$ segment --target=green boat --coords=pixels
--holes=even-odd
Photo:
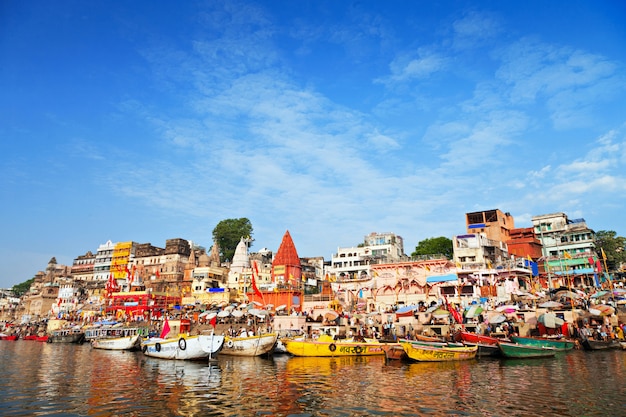
[[[511,336],[511,341],[522,345],[526,345],[538,347],[548,347],[553,348],[559,351],[565,351],[573,349],[575,346],[575,342],[571,340],[563,339],[554,339],[531,337]]]
[[[524,345],[515,343],[501,342],[498,345],[504,357],[509,358],[519,358],[523,359],[528,358],[533,358],[554,357],[557,351],[555,348],[538,346]]]

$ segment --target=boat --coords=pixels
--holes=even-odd
[[[500,342],[498,345],[504,357],[509,358],[519,358],[523,359],[530,358],[538,358],[551,357],[555,356],[557,350],[552,347],[534,346],[508,342]]]
[[[228,335],[225,339],[224,345],[220,353],[221,355],[238,356],[249,356],[247,357],[259,356],[272,353],[277,341],[278,334],[274,333],[267,333],[259,335],[250,336],[230,337]]]
[[[91,341],[92,347],[96,349],[115,350],[136,350],[140,347],[141,335],[134,329],[130,330],[125,334],[114,335],[96,338]]]
[[[409,359],[400,343],[382,343],[382,347],[384,351],[386,360],[404,360]]]
[[[348,356],[360,356],[385,355],[383,347],[384,343],[379,342],[377,339],[357,337],[335,340],[331,335],[323,334],[316,339],[281,339],[286,346],[287,351],[294,356],[316,356],[325,357]]]
[[[48,336],[47,335],[29,334],[31,335],[26,335],[21,338],[24,340],[36,341],[43,342],[47,342],[48,338]]]
[[[620,345],[623,350],[626,350],[626,342],[624,341],[620,341]]]
[[[476,346],[478,349],[477,353],[477,357],[501,357],[502,353],[498,345],[488,344],[481,343],[463,342],[466,346]]]
[[[146,356],[167,359],[190,360],[197,360],[209,358],[214,358],[223,346],[225,337],[221,335],[193,335],[181,334],[175,337],[153,337],[141,341],[141,349]]]
[[[75,327],[73,328],[63,328],[52,331],[48,336],[47,343],[69,343],[80,344],[84,343],[85,339],[85,333],[80,329]]]
[[[0,340],[15,341],[19,339],[19,335],[13,334],[14,335],[0,334]]]
[[[490,336],[473,333],[465,331],[460,331],[455,334],[455,340],[460,341],[465,343],[467,342],[475,344],[492,345],[496,346],[502,341],[509,341],[508,339],[498,338]]]
[[[409,359],[422,362],[435,362],[452,361],[469,360],[475,358],[478,350],[477,346],[451,345],[445,345],[445,346],[410,343],[413,341],[404,341],[403,339],[400,343]]]
[[[128,327],[116,325],[114,326],[96,327],[85,330],[86,339],[90,341],[93,348],[111,350],[136,350],[140,348],[141,338],[147,335],[147,328],[143,327]]]
[[[566,339],[545,338],[541,337],[533,337],[511,336],[511,341],[522,345],[526,345],[544,347],[550,347],[554,348],[558,351],[565,351],[574,349],[575,345],[575,341]]]
[[[598,340],[590,338],[581,338],[580,342],[584,350],[592,351],[593,350],[617,349],[621,348],[621,344],[617,341],[613,340]]]

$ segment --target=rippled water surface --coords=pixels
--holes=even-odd
[[[88,345],[50,344],[31,341],[0,341],[0,416],[60,415],[72,416],[479,416],[626,416],[626,351],[589,352],[574,351],[549,359],[517,360],[482,359],[474,361],[453,363],[386,363],[382,357],[329,358],[302,358],[278,355],[271,358],[232,358],[224,356],[212,363],[172,361],[147,358],[140,352],[122,352],[94,350]]]

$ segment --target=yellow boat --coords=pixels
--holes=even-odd
[[[455,361],[467,360],[475,358],[478,350],[478,346],[430,346],[411,343],[402,341],[401,344],[409,359],[422,362],[432,362]]]
[[[353,338],[336,340],[330,335],[323,334],[316,339],[283,339],[287,351],[295,356],[320,357],[357,356],[385,355],[383,348],[384,344],[375,339],[365,338]]]

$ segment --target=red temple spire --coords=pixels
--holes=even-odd
[[[278,250],[272,263],[272,280],[275,282],[282,282],[286,283],[292,280],[301,281],[302,269],[299,257],[293,241],[288,230],[286,231]]]

